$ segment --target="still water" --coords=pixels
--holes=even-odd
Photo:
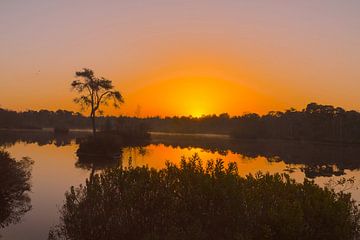
[[[355,176],[355,182],[349,191],[353,194],[353,198],[360,202],[360,192],[358,188],[360,177],[360,146],[355,145],[338,146],[315,143],[309,143],[274,141],[235,141],[225,135],[187,134],[174,134],[152,133],[152,139],[150,144],[140,147],[128,147],[123,149],[122,160],[118,160],[111,166],[126,165],[130,161],[133,166],[147,165],[154,168],[163,168],[166,161],[178,163],[182,156],[187,157],[198,154],[203,161],[220,158],[226,162],[237,162],[240,175],[254,174],[259,171],[273,173],[287,173],[293,178],[300,182],[306,177],[311,178],[318,184],[322,186],[331,180],[335,180],[344,177],[349,178]],[[32,188],[30,194],[32,209],[23,216],[20,223],[14,224],[0,230],[1,239],[21,240],[26,239],[46,239],[51,226],[57,224],[59,215],[59,209],[64,200],[64,193],[72,186],[77,186],[85,181],[91,171],[85,166],[78,163],[76,152],[78,145],[75,138],[86,136],[86,132],[73,132],[65,136],[56,136],[50,131],[0,131],[0,146],[12,154],[17,160],[25,156],[30,157],[34,162],[32,170]],[[99,171],[106,166],[98,166]]]

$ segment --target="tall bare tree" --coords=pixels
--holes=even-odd
[[[106,105],[112,102],[113,106],[116,108],[118,108],[120,104],[124,102],[124,100],[120,92],[116,90],[113,85],[111,80],[106,79],[102,77],[99,78],[95,76],[93,70],[85,68],[81,71],[77,71],[75,75],[78,79],[75,80],[71,83],[72,89],[77,91],[81,95],[73,100],[74,102],[80,104],[83,110],[91,108],[90,117],[92,121],[92,125],[93,135],[96,136],[96,123],[95,125],[97,111],[98,112],[102,113],[101,106]]]

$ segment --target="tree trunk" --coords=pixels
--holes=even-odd
[[[92,112],[91,116],[92,124],[93,136],[96,137],[96,128],[95,119],[96,115],[95,117],[95,112]]]
[[[90,172],[89,181],[91,185],[93,182],[93,181],[95,170],[94,164],[92,164],[91,173]]]

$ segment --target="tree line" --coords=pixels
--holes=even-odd
[[[81,113],[64,110],[51,111],[47,110],[42,110],[36,111],[30,110],[19,112],[14,111],[0,108],[0,128],[7,128],[28,129],[32,129],[51,128],[62,125],[68,126],[74,128],[89,128],[90,124],[87,117],[83,116]]]
[[[260,138],[265,139],[280,139],[303,140],[317,141],[344,142],[348,143],[359,142],[360,136],[360,113],[353,110],[347,111],[342,108],[329,105],[322,105],[314,103],[309,103],[304,110],[299,111],[292,109],[282,112],[271,112],[262,116],[255,114],[247,114],[237,118],[238,122],[232,134],[234,137],[256,139]]]
[[[115,128],[126,129],[136,127],[140,125],[149,131],[158,132],[203,133],[230,134],[235,138],[250,139],[283,139],[338,142],[344,142],[349,143],[358,142],[360,138],[360,113],[353,110],[347,111],[342,108],[329,105],[323,105],[315,103],[310,103],[304,109],[300,110],[291,109],[284,111],[269,112],[268,114],[262,115],[254,113],[250,113],[239,116],[230,116],[226,113],[218,115],[209,115],[198,118],[189,116],[159,117],[150,117],[142,118],[125,116],[111,117],[100,116],[96,117],[97,128],[110,130]],[[64,126],[70,128],[92,128],[92,123],[89,118],[77,112],[63,110],[53,111],[46,110],[17,112],[9,110],[0,109],[0,128],[47,128],[60,126]]]

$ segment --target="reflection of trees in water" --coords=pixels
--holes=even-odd
[[[338,169],[336,165],[324,164],[326,165],[306,165],[302,168],[301,169],[304,173],[306,177],[311,178],[315,178],[321,176],[327,177],[338,176],[344,175],[344,169]]]
[[[31,209],[31,201],[28,193],[31,189],[30,181],[31,175],[31,166],[34,162],[28,158],[24,158],[18,161],[10,157],[10,156],[7,152],[0,150],[0,228],[19,222],[24,214]]]
[[[167,146],[185,148],[201,148],[208,152],[215,153],[225,156],[230,152],[241,155],[246,158],[252,159],[260,156],[264,157],[270,162],[276,162],[283,161],[288,165],[299,164],[306,166],[300,170],[303,170],[307,177],[337,175],[343,174],[344,170],[349,169],[351,170],[360,168],[360,145],[343,145],[325,144],[304,142],[288,141],[260,140],[247,140],[249,141],[234,140],[224,137],[206,137],[195,135],[162,135],[158,134],[152,136],[152,144],[163,144]],[[88,135],[90,133],[84,132],[70,132],[69,134],[57,135],[49,131],[34,130],[30,131],[12,131],[0,130],[0,145],[5,146],[10,146],[18,142],[35,143],[39,145],[54,144],[58,146],[64,146],[69,144],[73,141]],[[79,162],[79,168],[82,164],[87,168],[92,160],[97,168],[104,168],[107,166],[113,166],[120,163],[117,161],[94,161],[93,158],[90,162],[89,160]],[[140,147],[138,152],[134,150],[130,155],[132,161],[136,160],[139,153],[145,149]],[[135,149],[139,144],[134,144],[121,147]],[[121,159],[127,163],[130,159]],[[337,166],[332,170],[329,166]],[[294,169],[286,169],[291,171]],[[147,144],[142,144],[143,147]],[[146,152],[141,153],[146,155]]]
[[[268,140],[250,141],[242,141],[225,138],[217,138],[182,135],[173,135],[169,136],[163,135],[157,135],[152,138],[152,144],[163,144],[170,147],[186,149],[199,148],[203,149],[208,152],[215,153],[225,156],[230,153],[241,154],[244,158],[253,159],[259,157],[264,157],[270,162],[279,162],[283,161],[291,167],[284,169],[289,172],[295,171],[295,165],[305,165],[298,169],[305,173],[306,177],[313,178],[320,176],[336,176],[343,175],[346,168],[352,170],[360,168],[360,145],[341,145],[314,143],[307,142],[285,141],[272,141]],[[124,148],[130,157],[130,159],[122,159],[122,162],[134,161],[138,158],[139,154],[143,156],[146,155],[146,148],[133,146]]]
[[[186,148],[192,147],[201,148],[213,153],[226,154],[230,151],[234,153],[239,154],[247,158],[265,157],[270,162],[276,162],[283,161],[287,164],[291,165],[296,164],[301,164],[306,166],[302,169],[307,177],[338,175],[343,174],[345,169],[353,170],[360,168],[360,145],[340,145],[305,142],[290,141],[262,140],[249,140],[245,141],[239,140],[234,140],[227,138],[216,138],[192,136],[180,135],[176,136],[160,135],[155,135],[152,140],[156,144],[163,144],[167,146]],[[294,169],[286,169],[291,171]]]
[[[122,162],[126,164],[126,163],[130,166],[134,165],[135,167],[137,164],[135,161],[140,157],[142,157],[149,153],[145,146],[130,146],[132,147],[127,147],[123,149],[124,153],[126,152],[128,156],[126,156],[127,158],[124,156],[122,158]]]
[[[89,170],[100,170],[108,168],[119,167],[121,166],[122,152],[120,148],[119,153],[120,155],[116,157],[100,156],[80,156],[75,164],[76,167]]]
[[[83,155],[79,156],[77,161],[75,164],[76,167],[88,170],[95,170],[93,171],[99,170],[108,169],[107,168],[122,167],[124,163],[130,165],[137,164],[132,162],[140,156],[144,156],[148,153],[144,146],[130,146],[124,147],[118,149],[118,155],[113,157],[105,156],[101,156]],[[125,159],[124,153],[127,152],[127,158]]]
[[[9,147],[19,142],[24,142],[29,144],[34,142],[40,146],[51,144],[58,146],[63,146],[70,145],[72,141],[90,134],[87,132],[71,132],[67,134],[56,134],[52,131],[38,130],[20,130],[16,131],[8,130],[0,130],[0,146]]]

